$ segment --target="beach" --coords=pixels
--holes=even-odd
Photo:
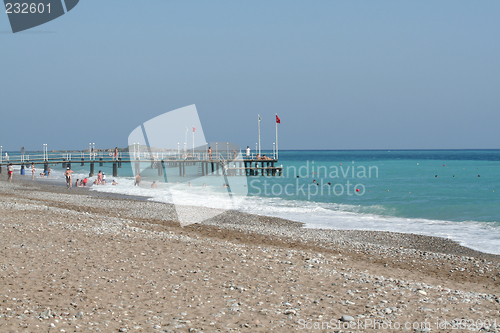
[[[180,227],[173,205],[93,192],[78,188],[67,190],[62,186],[15,180],[7,184],[3,176],[0,185],[0,235],[1,239],[0,294],[0,326],[2,332],[266,332],[314,331],[321,332],[386,332],[471,331],[500,332],[500,256],[471,250],[445,238],[398,233],[369,231],[306,229],[302,224],[278,218],[227,211],[200,224]],[[210,208],[185,207],[196,214]]]

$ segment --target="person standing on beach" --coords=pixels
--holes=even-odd
[[[72,175],[73,171],[69,168],[71,167],[67,167],[67,171],[66,169],[65,174],[67,185],[67,189],[70,189],[72,187],[71,180]]]
[[[13,167],[12,163],[10,163],[7,168],[8,172],[8,181],[10,182],[12,181],[13,171],[14,170]]]
[[[139,173],[138,173],[135,178],[135,181],[134,186],[138,186],[140,185],[141,177]]]
[[[32,168],[32,180],[34,180],[35,170],[35,165],[33,162],[31,166]]]

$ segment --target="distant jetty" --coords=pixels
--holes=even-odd
[[[78,162],[80,166],[89,165],[89,178],[94,175],[96,162],[100,166],[111,163],[114,177],[118,177],[118,171],[125,162],[133,165],[135,174],[139,173],[144,163],[148,163],[149,168],[157,170],[159,176],[163,176],[166,168],[178,168],[180,177],[193,176],[217,175],[232,176],[282,176],[283,166],[277,166],[278,158],[261,157],[257,154],[246,155],[229,151],[209,153],[205,150],[175,150],[151,148],[145,146],[130,152],[128,148],[112,149],[95,149],[91,148],[80,151],[50,151],[17,153],[11,153],[0,157],[0,174],[3,166],[10,164],[21,166],[21,174],[25,173],[26,166],[32,163],[44,166],[44,173],[48,170],[50,164],[60,165],[64,169]],[[198,166],[192,175],[187,171],[186,166]]]

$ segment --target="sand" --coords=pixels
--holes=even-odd
[[[275,218],[232,212],[227,212],[203,223],[182,228],[176,220],[175,209],[170,205],[123,197],[104,195],[82,189],[67,190],[63,187],[23,181],[5,182],[3,175],[0,186],[0,332],[289,332],[293,331],[316,332],[467,332],[475,330],[500,332],[500,257],[478,252],[441,238],[383,232],[319,230],[304,229],[300,223]],[[196,212],[204,209],[191,207]]]

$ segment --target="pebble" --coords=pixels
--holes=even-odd
[[[193,331],[238,331],[240,327],[258,327],[265,331],[287,331],[294,319],[329,321],[337,306],[358,314],[356,318],[376,318],[380,320],[423,318],[447,314],[440,311],[462,307],[464,316],[479,313],[491,317],[500,299],[497,295],[457,289],[443,280],[443,287],[410,280],[385,269],[386,277],[375,275],[370,267],[360,268],[351,257],[337,254],[336,249],[347,247],[368,257],[378,255],[387,260],[414,262],[417,271],[421,262],[430,265],[453,262],[452,272],[462,271],[466,264],[473,265],[477,271],[498,273],[498,266],[495,262],[478,260],[472,256],[460,256],[389,246],[392,237],[399,242],[421,236],[349,231],[303,229],[299,223],[285,224],[278,219],[253,216],[236,212],[227,212],[204,223],[215,228],[241,231],[243,240],[246,232],[275,237],[288,237],[297,242],[318,242],[331,250],[323,253],[287,248],[217,239],[182,231],[163,231],[160,225],[147,223],[149,218],[163,221],[175,218],[172,206],[150,202],[111,200],[96,197],[32,192],[28,201],[17,198],[15,207],[7,195],[0,203],[0,228],[10,223],[13,234],[29,232],[40,233],[62,229],[73,236],[59,250],[57,240],[44,243],[43,251],[61,254],[44,263],[55,269],[75,257],[84,257],[87,262],[76,275],[82,277],[72,287],[76,295],[51,310],[41,312],[39,318],[58,320],[59,329],[72,320],[68,305],[73,309],[84,309],[86,319],[77,321],[83,330],[125,332],[138,323],[157,329],[181,329]],[[7,321],[33,317],[40,324],[36,315],[42,308],[28,303],[30,298],[5,291],[8,308],[0,313]],[[2,211],[44,211],[52,200],[61,202],[61,206],[88,207],[88,211],[51,207],[50,218],[45,224],[23,220],[16,224],[5,216]],[[105,240],[111,247],[120,246],[123,251],[114,258],[102,257],[80,234]],[[38,281],[40,289],[69,288],[72,282],[61,278],[59,270],[54,269],[56,276],[47,275]],[[34,256],[43,249],[21,239],[18,243],[8,240],[2,247],[28,252]],[[188,308],[193,309],[178,315],[161,313],[144,298],[173,304],[172,313]],[[5,280],[30,268],[27,264],[5,268],[0,264],[0,277]],[[148,248],[129,255],[119,242],[126,242],[131,248],[142,241]],[[120,301],[106,303],[92,290],[105,287],[105,293]],[[183,257],[182,246],[196,252],[198,257],[190,262]],[[201,297],[194,292],[200,285],[211,292]],[[213,252],[218,253],[216,262],[204,261]],[[340,319],[348,323],[356,319],[346,313]],[[171,244],[176,253],[164,256],[170,248],[159,244]],[[105,214],[115,210],[120,212],[119,219]],[[79,310],[74,317],[83,318],[84,312]],[[66,222],[66,218],[77,218],[79,222]],[[112,290],[123,290],[123,294],[110,294]],[[116,259],[118,267],[109,266]],[[420,295],[433,297],[415,297],[415,291]],[[254,315],[264,320],[253,319]]]
[[[339,319],[343,322],[350,322],[354,321],[354,317],[353,317],[349,315],[341,315],[343,316]]]

